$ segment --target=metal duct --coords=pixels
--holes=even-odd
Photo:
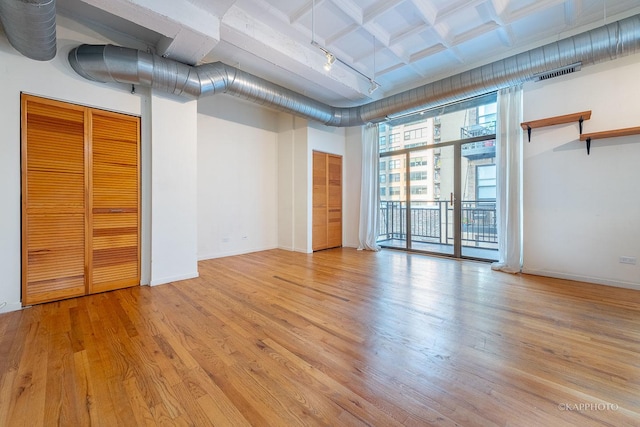
[[[401,113],[405,114],[483,94],[532,80],[544,73],[578,64],[584,66],[615,59],[640,51],[640,14],[498,61],[364,105],[344,108],[333,107],[219,62],[197,66],[191,66],[137,50],[107,45],[82,45],[69,52],[69,61],[75,72],[88,79],[101,82],[115,82],[145,85],[174,94],[196,97],[221,93],[228,93],[252,101],[321,122],[331,126],[354,126],[386,120],[391,115]]]
[[[0,0],[0,19],[8,40],[15,49],[25,56],[35,60],[44,61],[53,59],[56,54],[56,9],[55,0]]]

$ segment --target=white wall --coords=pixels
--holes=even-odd
[[[278,117],[278,201],[278,248],[291,251],[295,251],[295,229],[294,225],[295,219],[295,179],[294,175],[295,171],[295,138],[294,125],[295,119],[293,115],[281,113]]]
[[[198,259],[206,259],[264,250],[278,247],[278,178],[279,174],[278,127],[278,114],[230,96],[219,95],[198,100],[198,107],[198,236]],[[291,168],[291,159],[284,159],[283,171]]]
[[[362,174],[362,127],[346,128],[345,159],[343,166],[345,177],[343,208],[343,246],[357,248],[359,245],[359,230],[360,198]]]
[[[311,178],[309,166],[308,129],[308,121],[298,117],[294,117],[293,124],[293,162],[294,162],[292,195],[293,203],[293,223],[294,251],[306,253],[311,252],[311,246],[310,235],[308,232],[310,226],[309,219],[311,213],[308,202],[311,196],[308,192],[309,185]]]
[[[640,288],[640,265],[619,264],[619,256],[633,256],[640,259],[640,200],[638,188],[640,181],[640,135],[592,141],[591,155],[587,156],[584,142],[578,141],[578,123],[533,130],[531,143],[524,142],[524,270],[529,273],[622,286]],[[584,132],[594,132],[613,129],[640,126],[638,100],[640,96],[640,54],[586,68],[577,73],[543,82],[526,84],[524,95],[524,120],[531,120],[592,109],[591,119],[584,122]]]
[[[153,91],[151,96],[152,130],[151,167],[152,171],[151,278],[151,285],[157,285],[198,276],[197,263],[197,101],[190,101],[170,95]]]

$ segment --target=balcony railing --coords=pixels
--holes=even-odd
[[[460,135],[461,139],[471,138],[481,136],[494,135],[496,132],[496,121],[491,121],[480,124],[476,124],[468,126],[462,127]]]
[[[413,202],[410,211],[411,228],[410,232],[412,241],[448,245],[452,245],[454,237],[453,222],[453,208],[448,200],[447,201]],[[474,247],[497,247],[496,207],[494,202],[476,201],[463,201],[461,208],[461,238],[463,246]],[[406,202],[396,201],[381,201],[380,206],[380,227],[378,241],[382,243],[386,241],[407,240],[407,219]]]

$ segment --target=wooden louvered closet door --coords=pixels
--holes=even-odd
[[[314,251],[342,246],[342,156],[313,151],[313,183],[312,204],[313,208],[312,219],[312,247]]]
[[[22,96],[22,207],[22,267],[23,305],[85,295],[85,252],[86,216],[85,195],[86,181],[84,140],[85,136],[85,110],[79,107]]]
[[[313,208],[312,217],[312,248],[314,251],[328,248],[328,224],[327,201],[327,153],[313,151],[313,183],[312,204]]]
[[[91,111],[92,199],[91,203],[92,223],[91,279],[89,283],[89,294],[132,286],[139,284],[139,196],[138,192],[139,160],[138,137],[139,133],[139,118],[112,113]]]
[[[22,94],[22,305],[28,305],[51,301],[139,284],[140,247],[139,234],[139,118],[102,111]]]

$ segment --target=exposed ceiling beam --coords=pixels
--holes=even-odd
[[[189,2],[161,2],[149,0],[81,0],[86,3],[117,16],[123,17],[128,20],[165,36],[166,38],[157,46],[158,54],[189,64],[194,64],[198,62],[217,45],[220,40],[220,22],[219,18]]]

